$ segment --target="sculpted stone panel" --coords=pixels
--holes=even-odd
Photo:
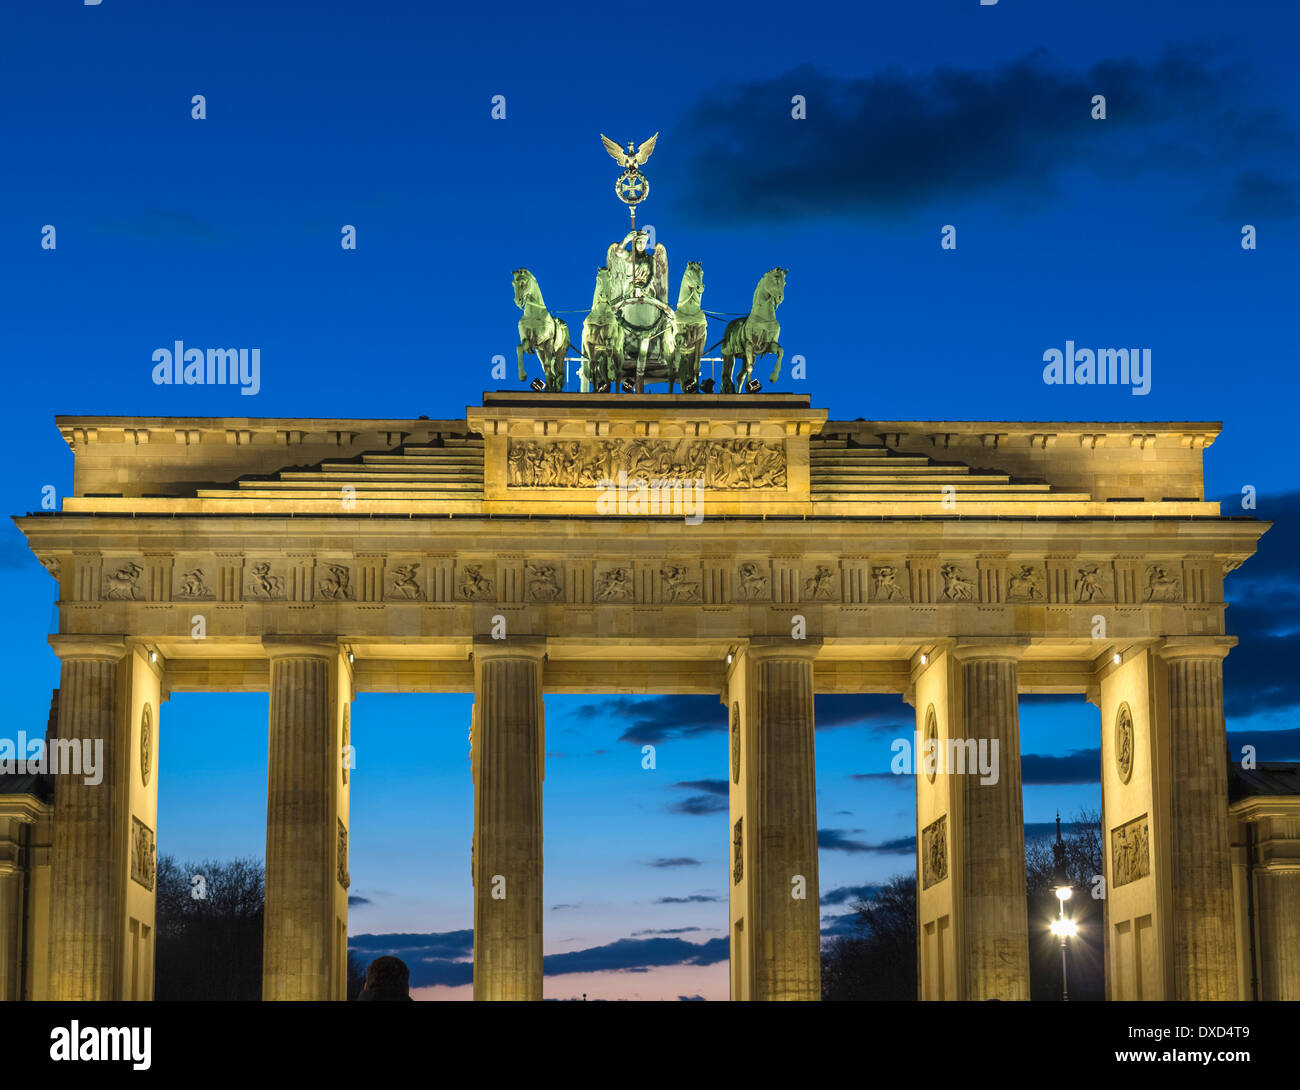
[[[507,484],[513,488],[603,488],[620,479],[703,481],[705,487],[722,490],[786,489],[787,473],[784,443],[752,439],[712,440],[663,440],[638,438],[591,441],[565,440],[510,440],[507,458]]]
[[[456,585],[457,594],[460,598],[473,601],[491,600],[494,596],[494,579],[487,573],[485,564],[461,564]]]
[[[768,564],[749,561],[740,563],[737,570],[738,580],[737,579],[738,592],[741,599],[753,601],[770,600],[771,594]]]
[[[285,579],[283,575],[274,573],[270,562],[255,562],[249,566],[249,578],[246,584],[246,593],[251,599],[270,600],[284,600],[286,596]]]
[[[596,602],[631,602],[636,594],[632,566],[615,566],[598,571],[595,582],[594,595]]]
[[[953,564],[943,564],[940,569],[940,573],[943,579],[943,588],[941,597],[945,601],[972,601],[976,600],[975,589],[975,584],[966,577],[963,567]]]
[[[557,569],[553,564],[527,564],[526,569],[526,592],[529,601],[545,602],[559,600],[563,596]]]
[[[1111,831],[1112,885],[1118,887],[1148,876],[1150,872],[1149,834],[1148,815],[1145,814]]]
[[[1016,565],[1009,576],[1007,584],[1007,601],[1036,601],[1041,602],[1046,600],[1045,579],[1042,569],[1032,564]]]
[[[803,598],[807,600],[830,600],[839,598],[838,587],[838,574],[836,569],[822,565],[817,565],[814,574],[803,582],[802,593]]]
[[[419,581],[419,570],[421,566],[418,562],[410,562],[394,566],[388,573],[388,579],[384,597],[393,600],[404,601],[424,600],[424,593]]]
[[[734,884],[739,884],[743,877],[743,816],[735,822],[733,838],[734,852],[734,867],[733,872]]]
[[[325,564],[326,576],[318,583],[318,593],[323,600],[350,600],[355,597],[351,583],[351,574],[348,567],[338,564]]]
[[[667,603],[697,603],[701,601],[701,583],[690,577],[694,574],[687,566],[669,564],[660,569],[661,588],[662,600]]]
[[[1143,594],[1143,600],[1149,602],[1181,602],[1183,598],[1182,582],[1180,575],[1172,565],[1151,564],[1146,567],[1146,578]]]
[[[1108,565],[1096,563],[1077,566],[1072,588],[1073,600],[1078,603],[1111,602],[1114,598],[1114,592]]]
[[[175,598],[183,600],[213,600],[216,596],[213,590],[207,585],[205,571],[200,567],[191,567],[181,573],[181,580],[174,593]]]
[[[154,831],[132,814],[131,853],[131,878],[151,892],[154,890],[156,871],[156,848]]]
[[[922,849],[921,853],[923,877],[923,889],[927,889],[948,877],[948,864],[946,822],[946,814],[941,816],[922,831]]]
[[[114,568],[106,566],[102,581],[102,600],[143,600],[145,595],[138,582],[145,569],[133,561]]]
[[[872,567],[871,571],[872,583],[872,601],[907,601],[907,593],[905,587],[899,583],[900,573],[894,565],[881,565]]]

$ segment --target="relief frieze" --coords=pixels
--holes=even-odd
[[[788,481],[784,442],[753,439],[708,440],[637,439],[586,440],[510,440],[507,461],[507,483],[510,488],[607,488],[616,481],[703,481],[703,487],[719,490],[785,489]]]

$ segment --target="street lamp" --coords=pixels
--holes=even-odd
[[[1078,927],[1075,921],[1065,916],[1065,904],[1072,894],[1072,889],[1066,872],[1065,849],[1061,836],[1060,818],[1059,810],[1056,816],[1056,842],[1053,847],[1054,859],[1054,891],[1058,899],[1059,911],[1058,918],[1052,922],[1050,927],[1051,933],[1060,939],[1062,970],[1062,983],[1063,1001],[1068,1001],[1067,974],[1067,940],[1078,935]]]

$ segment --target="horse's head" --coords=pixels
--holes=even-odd
[[[679,292],[678,307],[692,303],[698,304],[705,288],[702,272],[702,265],[698,262],[689,262],[683,275]]]
[[[517,306],[522,308],[532,295],[536,293],[536,281],[530,271],[525,268],[513,270],[512,279],[514,287],[514,300]]]
[[[787,269],[778,267],[769,271],[764,278],[768,284],[768,289],[774,304],[778,305],[783,302]]]

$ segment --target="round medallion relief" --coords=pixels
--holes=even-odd
[[[1134,747],[1134,731],[1131,713],[1128,705],[1124,702],[1117,711],[1114,737],[1116,768],[1121,783],[1128,784],[1132,774]]]
[[[937,769],[938,755],[938,743],[937,720],[933,705],[927,708],[924,740],[925,744],[923,751],[918,757],[926,771],[927,780],[931,783],[935,781]]]
[[[349,768],[351,764],[352,756],[350,750],[350,703],[344,706],[342,737],[342,781],[345,786],[349,781]]]
[[[740,711],[738,702],[733,702],[731,717],[731,759],[733,783],[738,784],[740,772]]]
[[[147,702],[143,708],[140,731],[140,765],[142,782],[144,786],[148,786],[151,778],[153,745],[153,715],[151,706]]]

